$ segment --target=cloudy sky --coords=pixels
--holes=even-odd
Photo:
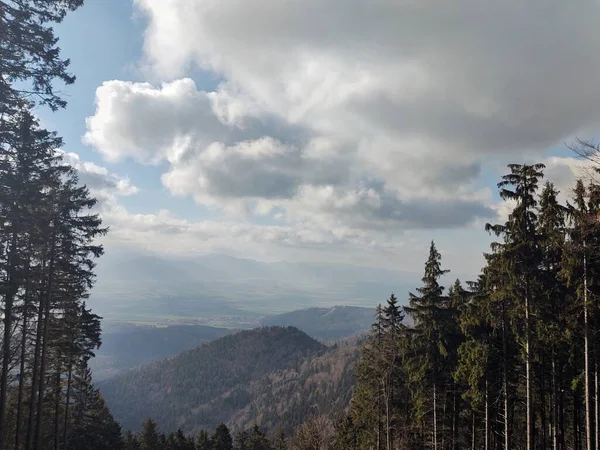
[[[528,0],[483,1],[401,0],[90,0],[56,28],[64,55],[71,58],[77,84],[63,90],[70,104],[64,112],[39,111],[45,125],[58,130],[66,139],[66,155],[101,202],[102,215],[112,230],[106,241],[107,250],[140,249],[185,256],[215,251],[263,260],[309,260],[353,263],[420,271],[431,239],[435,239],[449,267],[461,273],[476,273],[489,240],[482,225],[506,213],[494,189],[508,162],[545,161],[548,175],[565,192],[580,165],[564,147],[576,137],[593,138],[600,128],[600,38],[597,31],[600,13],[597,1]]]

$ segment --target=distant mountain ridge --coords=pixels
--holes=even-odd
[[[329,307],[339,304],[374,308],[393,292],[402,300],[407,298],[409,290],[418,285],[420,274],[367,267],[299,262],[265,262],[217,254],[203,255],[191,258],[161,257],[151,254],[122,254],[114,251],[102,257],[97,266],[98,280],[91,295],[90,304],[98,314],[108,319],[145,321],[149,323],[165,323],[174,320],[197,324],[243,328],[239,324],[255,321],[266,315],[294,311],[300,304],[304,307]]]
[[[102,382],[98,386],[115,417],[126,429],[138,430],[145,417],[154,417],[166,432],[180,428],[191,433],[204,429],[211,429],[223,421],[234,429],[244,429],[256,423],[268,429],[276,429],[281,426],[290,430],[301,423],[308,414],[313,413],[336,415],[346,407],[350,399],[354,364],[358,354],[357,346],[338,346],[330,349],[294,327],[263,327],[226,336],[164,361],[154,363]]]
[[[319,308],[319,307],[304,309],[267,317],[260,320],[260,324],[264,326],[293,326],[303,331],[314,338],[324,340],[335,340],[358,334],[364,333],[368,331],[375,319],[375,308],[370,308],[347,306],[336,306],[329,308]]]

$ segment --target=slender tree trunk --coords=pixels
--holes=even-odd
[[[456,388],[454,385],[453,392],[453,399],[452,422],[451,445],[451,450],[455,450],[456,448],[456,441],[457,415],[457,405],[456,392]]]
[[[54,272],[54,236],[51,243],[51,250],[48,275],[48,283],[46,295],[44,311],[43,336],[41,356],[40,373],[38,398],[37,407],[36,434],[35,443],[35,450],[42,450],[42,433],[43,417],[44,399],[46,375],[46,366],[48,354],[48,341],[50,314],[51,307]]]
[[[437,450],[437,397],[436,399],[437,395],[436,383],[434,380],[433,387],[433,450]]]
[[[509,412],[509,392],[508,369],[508,345],[506,331],[506,315],[503,307],[502,337],[503,343],[502,370],[503,386],[504,414],[504,450],[510,450]]]
[[[440,447],[441,449],[445,449],[446,436],[446,432],[447,410],[447,397],[448,397],[446,388],[445,390],[444,388],[444,392],[443,399],[444,400],[443,407],[442,423],[441,432],[441,440]]]
[[[563,384],[562,369],[559,373],[559,384],[560,388],[559,403],[559,449],[564,450],[566,447],[566,429],[565,406],[565,392],[563,388]]]
[[[381,397],[380,393],[377,397],[377,450],[381,450],[381,439],[382,430],[381,409]]]
[[[547,385],[545,374],[544,375],[546,364],[546,358],[542,357],[541,366],[539,370],[540,386],[540,412],[542,436],[541,437],[541,449],[546,450],[548,443],[547,415],[547,406],[546,383]]]
[[[8,385],[8,379],[10,368],[11,356],[11,337],[13,317],[13,304],[16,291],[15,268],[15,262],[17,242],[16,226],[13,218],[12,231],[12,236],[8,260],[7,287],[4,304],[4,315],[3,322],[4,330],[3,334],[2,359],[2,366],[0,376],[0,449],[4,449],[8,440],[7,436],[6,409]]]
[[[39,385],[37,403],[36,431],[35,434],[35,450],[42,450],[42,431],[44,407],[44,400],[46,376],[46,367],[48,352],[48,336],[50,313],[50,295],[48,294],[45,302],[43,326],[43,332],[40,370]]]
[[[599,439],[598,432],[600,431],[600,427],[598,427],[598,422],[599,424],[598,418],[600,414],[598,400],[598,362],[594,353],[594,449],[598,450],[598,437]]]
[[[551,405],[552,413],[552,450],[558,450],[558,398],[556,374],[556,356],[553,350],[552,357],[551,367],[551,371],[552,407]]]
[[[18,450],[20,448],[23,418],[23,402],[25,383],[26,378],[25,373],[25,365],[27,345],[27,336],[28,318],[29,306],[30,284],[30,266],[28,261],[26,272],[26,279],[23,306],[23,311],[21,343],[21,349],[19,373],[19,379],[17,405],[15,435],[15,449]]]
[[[581,448],[579,445],[578,436],[579,438],[578,421],[579,423],[578,412],[578,406],[576,396],[576,392],[573,392],[573,422],[572,426],[573,430],[573,445],[575,450],[580,450]]]
[[[471,435],[472,440],[472,444],[471,446],[472,450],[475,450],[476,448],[476,428],[475,413],[476,412],[472,411],[472,437]]]
[[[386,449],[391,450],[391,437],[390,414],[390,389],[387,382],[385,384],[387,387],[384,392],[385,396],[386,418]]]
[[[590,376],[590,357],[589,316],[588,293],[587,270],[587,265],[586,244],[584,241],[583,270],[584,294],[584,369],[585,409],[586,435],[586,450],[593,450],[592,431],[591,397]]]
[[[489,403],[488,382],[487,377],[486,375],[485,386],[485,424],[484,449],[486,450],[490,450],[489,443]]]
[[[36,340],[34,352],[34,358],[32,370],[32,375],[29,406],[29,412],[26,437],[26,450],[31,450],[33,443],[34,424],[35,414],[35,406],[37,398],[37,390],[39,375],[39,363],[40,359],[42,342],[43,320],[45,289],[45,282],[42,282],[39,294],[37,319],[36,334]],[[42,263],[42,280],[44,275],[46,267],[46,263],[45,259]]]
[[[592,351],[594,362],[594,431],[595,443],[594,447],[596,450],[600,449],[599,444],[600,421],[599,419],[600,415],[598,391],[599,389],[598,360],[597,344],[598,336],[598,299],[595,295],[594,302],[594,308],[593,312],[594,322],[594,329],[592,333],[593,338],[592,341]]]
[[[72,361],[69,362],[68,371],[66,394],[64,413],[63,439],[63,446],[64,450],[67,450],[67,442],[68,426],[69,408],[71,388],[72,378]]]
[[[54,420],[54,449],[59,450],[60,422],[60,418],[59,420],[61,402],[60,395],[62,390],[61,387],[61,375],[60,355],[59,355],[57,363],[56,377],[55,382],[55,397]]]
[[[527,437],[527,450],[534,450],[534,417],[532,391],[532,366],[531,343],[531,329],[530,306],[529,286],[527,286],[527,292],[525,298],[525,348],[526,370],[526,415]]]
[[[581,415],[580,408],[581,408],[578,396],[578,393],[574,391],[573,395],[574,397],[574,423],[573,428],[575,443],[575,449],[580,450],[583,448],[582,442],[581,421],[580,413]]]

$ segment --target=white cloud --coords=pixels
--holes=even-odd
[[[449,3],[441,0],[380,0],[373,2],[337,0],[294,0],[283,3],[271,0],[135,0],[150,19],[145,42],[146,56],[157,72],[171,79],[182,75],[192,66],[210,69],[291,122],[307,124],[316,129],[349,133],[387,133],[403,139],[409,136],[435,139],[443,152],[449,148],[462,152],[540,150],[581,129],[598,125],[600,92],[596,88],[596,75],[600,68],[600,41],[595,30],[600,11],[596,2],[568,2],[537,0],[525,3],[515,0],[499,3],[464,0]]]
[[[481,193],[471,194],[470,188],[479,171],[478,163],[467,159],[463,162],[431,157],[432,153],[422,141],[406,143],[404,149],[394,152],[394,142],[386,136],[358,142],[343,136],[320,134],[308,128],[299,128],[245,100],[237,104],[225,90],[207,93],[197,90],[192,79],[181,79],[155,87],[145,83],[105,82],[97,91],[97,112],[88,121],[88,131],[84,139],[112,160],[129,157],[147,163],[166,161],[170,169],[162,175],[162,182],[173,194],[193,197],[199,204],[214,206],[228,212],[247,215],[269,215],[274,210],[282,210],[281,219],[309,221],[327,228],[333,225],[364,229],[389,226],[399,228],[450,228],[468,224],[478,217],[488,217],[492,212],[483,205]],[[423,155],[412,155],[411,148],[423,148]]]
[[[547,160],[549,176],[564,193],[574,177],[577,163],[569,158],[544,158],[547,149],[580,133],[595,132],[600,126],[600,97],[596,75],[600,70],[600,41],[596,32],[600,8],[595,2],[529,1],[488,2],[425,0],[377,0],[373,2],[346,0],[134,0],[149,20],[144,39],[145,61],[162,84],[107,81],[96,90],[96,113],[87,119],[86,141],[110,160],[133,159],[144,164],[161,163],[166,167],[160,181],[175,195],[192,197],[198,203],[251,220],[229,217],[225,222],[191,224],[168,217],[127,217],[142,229],[148,220],[157,220],[162,226],[199,236],[207,242],[221,242],[228,232],[259,252],[266,240],[277,245],[382,248],[408,242],[401,236],[414,230],[460,229],[502,219],[508,209],[495,198],[490,172],[501,175],[496,163]],[[224,81],[212,92],[200,90],[188,76],[196,68],[211,72]],[[252,219],[266,216],[276,225],[254,225]],[[225,234],[207,232],[222,223]]]
[[[123,197],[137,194],[139,190],[128,178],[110,172],[104,167],[88,161],[82,161],[78,154],[59,150],[64,162],[72,167],[76,170],[80,183],[87,186],[92,196],[96,197],[99,203],[97,206],[101,211],[117,203],[117,197]]]

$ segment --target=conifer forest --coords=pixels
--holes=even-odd
[[[598,283],[598,238],[599,186],[592,182],[578,181],[565,205],[559,202],[558,193],[551,183],[543,183],[543,164],[511,166],[498,185],[500,196],[513,207],[504,223],[486,225],[486,230],[496,238],[485,257],[486,264],[477,280],[462,284],[458,279],[446,292],[439,280],[447,271],[433,242],[426,262],[422,284],[408,299],[408,305],[402,308],[393,294],[379,310],[371,335],[363,349],[350,412],[340,432],[349,448],[406,449],[597,449],[600,430],[599,384]],[[414,326],[403,325],[405,315],[413,319]],[[586,147],[577,147],[584,154]]]
[[[59,133],[44,128],[36,116],[36,108],[62,109],[68,107],[59,87],[76,82],[67,58],[62,56],[53,27],[84,0],[0,0],[0,449],[35,450],[119,450],[323,450],[600,450],[600,185],[593,176],[600,174],[599,149],[593,143],[578,141],[573,149],[583,159],[591,160],[592,169],[573,185],[571,192],[559,192],[544,176],[544,164],[511,164],[496,186],[508,212],[503,219],[480,230],[494,238],[476,280],[458,280],[444,287],[450,271],[432,240],[421,283],[412,293],[395,292],[375,310],[372,330],[361,340],[349,407],[332,417],[302,411],[303,424],[288,434],[281,428],[265,430],[258,424],[247,430],[232,430],[225,424],[191,435],[180,429],[163,434],[155,420],[147,417],[140,432],[122,430],[93,381],[88,363],[101,343],[101,319],[86,304],[95,280],[95,264],[104,251],[98,240],[109,231],[94,208],[98,201],[79,180],[76,170],[63,160]]]

